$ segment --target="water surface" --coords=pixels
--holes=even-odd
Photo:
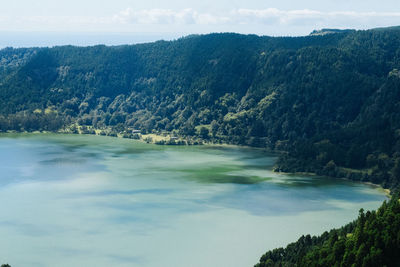
[[[14,266],[66,267],[75,266],[195,266],[253,266],[265,251],[295,241],[303,234],[319,234],[333,227],[338,227],[356,218],[359,208],[376,209],[385,198],[385,194],[375,188],[362,184],[341,180],[309,176],[278,174],[271,171],[277,156],[257,149],[203,146],[191,147],[160,146],[145,144],[135,141],[108,137],[46,134],[12,135],[0,135],[0,263],[7,262]]]

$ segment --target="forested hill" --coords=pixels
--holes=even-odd
[[[324,174],[380,183],[387,187],[397,186],[400,173],[400,28],[393,27],[363,31],[332,31],[301,37],[274,38],[251,35],[225,34],[193,35],[175,41],[111,47],[102,46],[84,47],[67,46],[48,48],[4,49],[0,51],[0,129],[21,131],[50,130],[76,131],[76,123],[88,129],[94,128],[121,132],[136,129],[146,132],[171,132],[180,136],[196,136],[203,139],[269,148],[284,151],[278,163],[277,171],[308,171]]]
[[[380,266],[395,267],[400,266],[400,254],[398,253],[400,245],[400,206],[398,194],[387,203],[385,201],[377,211],[365,212],[361,209],[357,220],[339,229],[334,229],[319,236],[303,236],[296,242],[290,244],[285,248],[280,248],[269,251],[262,256],[259,263],[254,267],[282,267],[297,266],[295,267],[310,266]]]

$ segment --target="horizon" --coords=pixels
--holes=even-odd
[[[260,37],[294,37],[305,37],[310,35],[314,31],[330,29],[345,30],[353,30],[358,31],[385,28],[400,27],[400,25],[394,25],[392,26],[371,28],[365,29],[341,28],[327,28],[315,29],[306,34],[302,35],[262,35],[254,33],[226,32],[191,33],[186,33],[182,35],[178,33],[174,34],[150,33],[109,32],[25,32],[0,32],[0,49],[9,48],[53,47],[60,46],[67,46],[69,45],[81,47],[101,45],[110,46],[131,45],[156,42],[159,41],[173,41],[192,35],[200,35],[219,34],[230,33],[246,35],[256,35]]]

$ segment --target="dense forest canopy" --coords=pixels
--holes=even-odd
[[[188,36],[174,41],[161,41],[153,43],[110,47],[103,46],[83,47],[64,46],[49,48],[0,49],[0,130],[34,131],[39,130],[76,132],[76,124],[89,129],[111,129],[119,134],[137,128],[143,133],[172,132],[176,135],[213,141],[261,147],[283,151],[275,169],[279,171],[304,171],[383,184],[386,187],[397,187],[400,176],[400,27],[394,27],[362,31],[338,31],[330,29],[302,37],[265,37],[229,33]]]
[[[400,266],[400,256],[399,252],[400,242],[400,201],[397,195],[388,202],[384,202],[380,208],[376,211],[369,211],[365,212],[361,209],[357,220],[339,229],[334,229],[319,236],[303,236],[296,242],[290,244],[285,248],[280,248],[269,251],[262,256],[259,263],[255,267],[290,267],[295,266],[299,267],[304,266],[361,266],[365,267],[382,266],[393,267]]]

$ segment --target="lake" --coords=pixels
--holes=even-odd
[[[368,210],[377,208],[386,197],[382,190],[360,183],[314,176],[281,174],[272,172],[272,168],[277,156],[262,150],[229,146],[158,146],[130,140],[109,137],[74,135],[38,134],[2,134],[0,138],[0,263],[8,263],[12,266],[68,267],[75,266],[169,266],[173,267],[186,266],[200,267],[207,266],[253,266],[265,251],[295,241],[303,234],[320,234],[334,227],[339,227],[355,219],[360,208]]]

